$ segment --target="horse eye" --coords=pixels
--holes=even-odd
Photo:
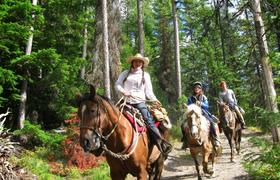
[[[91,114],[95,113],[95,109],[90,109],[90,111],[89,109],[90,113],[93,113]]]

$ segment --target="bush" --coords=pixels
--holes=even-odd
[[[28,148],[34,148],[37,146],[44,147],[42,146],[47,147],[53,149],[60,149],[61,147],[61,143],[65,138],[66,137],[62,135],[57,133],[51,132],[47,132],[43,130],[42,130],[40,125],[31,124],[30,122],[26,120],[24,123],[24,127],[23,129],[14,131],[14,134],[19,136],[23,136],[27,137],[27,140],[24,145]]]
[[[257,179],[280,179],[280,144],[274,144],[266,140],[258,138],[253,138],[249,140],[255,145],[261,148],[261,153],[259,154],[251,154],[250,157],[247,162],[244,163],[245,165],[246,170],[248,171],[250,175]]]

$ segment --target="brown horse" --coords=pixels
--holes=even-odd
[[[240,122],[237,118],[237,115],[232,111],[230,109],[228,105],[217,102],[218,106],[218,112],[220,121],[220,125],[224,133],[227,138],[230,147],[231,153],[231,159],[230,157],[231,162],[235,162],[235,154],[234,145],[235,147],[238,155],[240,152],[240,145],[242,133],[241,123]]]
[[[80,143],[84,150],[92,153],[97,156],[98,156],[105,152],[106,159],[110,167],[110,175],[113,180],[124,180],[129,173],[141,180],[147,179],[149,173],[149,179],[160,179],[163,166],[163,161],[167,158],[158,151],[155,154],[152,150],[154,146],[150,145],[147,132],[140,133],[136,132],[131,124],[119,110],[119,109],[112,104],[109,99],[96,94],[95,89],[92,85],[91,87],[91,92],[83,96],[78,94],[77,98],[79,107],[78,112],[81,121],[80,126]]]
[[[187,106],[187,112],[185,113],[186,121],[184,125],[185,128],[187,132],[185,132],[187,136],[188,142],[188,147],[189,145],[191,155],[194,160],[197,173],[198,177],[198,179],[201,179],[202,174],[201,174],[199,166],[198,158],[198,154],[202,153],[202,160],[203,170],[205,174],[210,174],[208,175],[212,176],[214,175],[215,167],[215,162],[216,162],[219,150],[214,147],[209,134],[209,124],[207,120],[202,114],[201,108],[195,104],[190,104],[192,105]],[[212,163],[212,169],[208,169],[208,163],[209,159]]]

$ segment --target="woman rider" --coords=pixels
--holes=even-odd
[[[202,87],[202,83],[200,82],[195,82],[193,85],[193,93],[190,97],[189,95],[187,103],[188,105],[193,104],[195,104],[201,107],[203,116],[205,116],[208,121],[209,119],[210,125],[210,129],[211,137],[213,138],[215,147],[216,146],[220,146],[221,144],[218,134],[217,135],[215,125],[214,118],[215,118],[208,110],[209,107],[207,97],[203,94]]]
[[[146,123],[149,130],[150,134],[159,150],[166,155],[172,150],[172,146],[170,143],[163,139],[158,129],[154,124],[154,121],[146,105],[146,98],[157,103],[161,103],[157,99],[153,92],[150,76],[147,72],[144,71],[144,67],[145,67],[149,64],[149,60],[147,57],[143,57],[140,53],[127,59],[127,63],[131,65],[129,70],[125,70],[119,75],[118,79],[115,84],[115,89],[120,92],[127,97],[127,103],[138,109],[141,113]]]

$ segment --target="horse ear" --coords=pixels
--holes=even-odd
[[[76,105],[79,106],[81,102],[83,97],[81,93],[77,93],[76,96]]]
[[[95,86],[91,85],[90,86],[90,94],[94,96],[96,95],[96,90]]]

